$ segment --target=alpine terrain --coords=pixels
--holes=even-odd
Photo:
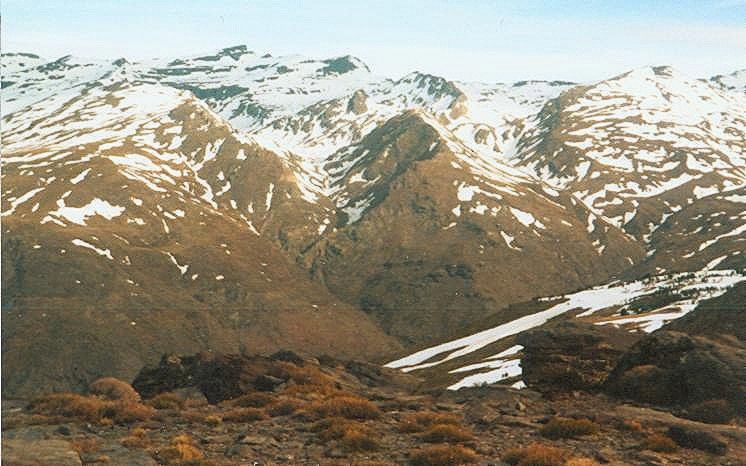
[[[736,464],[746,456],[746,327],[746,70],[715,76],[688,76],[669,66],[640,67],[595,83],[529,80],[512,83],[461,82],[415,71],[402,77],[379,76],[357,57],[272,56],[235,45],[209,54],[141,61],[43,57],[26,53],[2,53],[2,347],[3,445],[9,464],[246,464],[256,461],[289,464],[576,464]]]

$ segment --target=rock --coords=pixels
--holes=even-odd
[[[149,398],[159,393],[184,389],[191,387],[197,388],[212,405],[257,390],[271,391],[286,381],[274,375],[284,373],[275,360],[266,357],[235,354],[215,354],[202,353],[192,356],[165,355],[157,366],[147,366],[140,371],[132,385],[144,398]]]
[[[279,386],[285,383],[287,381],[280,378],[269,375],[262,374],[255,378],[253,384],[256,389],[260,391],[267,391],[265,392],[274,391]]]
[[[682,447],[697,449],[718,455],[724,455],[727,450],[727,444],[721,440],[715,435],[707,431],[686,426],[679,425],[669,427],[667,435]]]
[[[242,444],[251,445],[272,445],[278,443],[272,438],[267,436],[255,435],[251,434],[244,436],[240,439],[238,443]]]
[[[105,457],[109,458],[108,464],[120,466],[157,466],[158,464],[146,451],[137,449],[129,449],[117,443],[105,443],[97,448],[96,451],[89,454],[89,458],[84,458],[86,463],[95,464],[98,458]]]
[[[601,327],[587,323],[569,321],[547,328],[536,329],[519,335],[516,342],[524,347],[524,356],[521,363],[523,370],[523,379],[530,386],[540,391],[549,392],[581,390],[590,390],[599,388],[625,351],[638,338],[626,331],[608,326]]]
[[[18,439],[3,439],[2,444],[2,460],[3,464],[16,465],[38,465],[73,466],[81,466],[82,464],[80,457],[72,448],[69,442],[61,440],[36,440],[30,441]]]
[[[655,332],[645,337],[632,347],[620,360],[609,376],[604,387],[609,394],[627,399],[667,406],[688,406],[710,400],[727,400],[731,406],[741,410],[741,414],[746,413],[746,381],[740,375],[746,362],[746,353],[700,337],[692,337],[682,333],[664,330]]]
[[[176,389],[194,386],[196,382],[194,378],[199,359],[199,355],[191,356],[180,356],[172,354],[168,354],[163,356],[157,366],[147,366],[142,369],[135,378],[132,383],[133,388],[145,399],[150,398],[160,393],[172,391]]]
[[[347,107],[347,111],[357,115],[367,112],[367,108],[366,101],[368,96],[363,89],[357,89],[353,94],[348,103]]]

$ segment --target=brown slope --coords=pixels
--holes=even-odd
[[[743,253],[746,242],[746,188],[739,188],[722,193],[714,194],[692,202],[666,219],[650,236],[651,253],[639,264],[627,271],[626,275],[631,277],[658,273],[662,271],[677,272],[699,270],[705,267],[719,269],[746,269],[746,257]]]
[[[565,196],[546,194],[540,184],[499,163],[482,160],[450,139],[433,121],[412,112],[389,120],[353,148],[338,152],[335,163],[349,168],[339,179],[337,228],[329,232],[306,255],[313,273],[333,292],[348,302],[358,304],[378,319],[385,330],[409,343],[419,343],[452,335],[490,312],[537,295],[558,293],[607,279],[642,255],[638,245],[615,229],[598,221],[592,233],[587,230],[589,212]]]
[[[250,219],[213,201],[216,195],[200,175],[205,159],[225,129],[215,118],[201,122],[202,133],[192,132],[179,143],[162,144],[164,136],[186,126],[171,109],[130,106],[133,94],[164,91],[151,87],[97,89],[66,102],[57,110],[49,101],[5,121],[3,221],[3,392],[4,396],[47,389],[78,388],[104,372],[130,378],[138,368],[167,351],[230,350],[270,351],[287,347],[318,353],[332,353],[374,358],[397,347],[365,314],[337,300],[293,264],[267,239],[251,229]],[[197,117],[201,107],[176,93],[170,97],[181,112]],[[80,107],[98,117],[97,127],[86,126]],[[271,163],[270,154],[261,153],[254,168]],[[252,146],[239,144],[232,149],[250,151]],[[219,150],[214,161],[227,156]],[[31,115],[36,123],[23,123]],[[132,131],[120,131],[126,124]]]

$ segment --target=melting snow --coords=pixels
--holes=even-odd
[[[91,244],[80,239],[74,239],[70,242],[75,245],[78,246],[93,250],[100,255],[107,257],[110,260],[114,260],[109,249],[101,249]]]
[[[61,217],[73,223],[85,226],[87,218],[97,215],[101,216],[109,220],[121,215],[125,211],[124,207],[113,205],[104,200],[96,198],[84,206],[80,207],[70,207],[65,205],[64,198],[57,200],[58,210],[49,212],[50,215]]]

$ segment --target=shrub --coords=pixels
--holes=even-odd
[[[478,457],[473,450],[462,446],[454,445],[437,445],[423,448],[411,454],[410,460],[413,466],[449,466],[467,464],[472,464],[478,462]]]
[[[369,400],[355,396],[337,396],[317,404],[312,408],[316,414],[325,417],[342,417],[350,419],[378,419],[381,415],[379,408]]]
[[[419,413],[414,413],[406,416],[399,422],[399,429],[403,432],[420,432],[434,425],[459,425],[460,421],[458,417],[450,414],[427,412],[421,412]]]
[[[172,440],[171,445],[161,450],[158,454],[161,461],[168,465],[182,465],[187,462],[201,460],[204,456],[194,440],[188,435],[183,434],[177,436]]]
[[[599,425],[588,419],[577,419],[556,417],[552,419],[540,429],[540,434],[545,437],[552,439],[571,438],[580,436],[593,434],[599,430]]]
[[[105,377],[92,382],[89,386],[89,390],[91,394],[99,396],[111,401],[140,402],[140,396],[131,385],[121,380],[111,377]]]
[[[657,452],[675,452],[678,448],[676,442],[667,436],[662,434],[653,434],[648,436],[644,442],[641,448]]]
[[[256,392],[243,395],[228,402],[235,406],[244,407],[261,408],[271,403],[274,399],[271,395],[264,393],[260,392]]]
[[[564,466],[566,459],[569,455],[568,452],[562,449],[538,443],[534,443],[526,447],[509,449],[502,455],[502,460],[510,465],[517,466]]]
[[[176,410],[182,410],[185,406],[185,399],[176,393],[170,392],[165,392],[157,395],[147,401],[147,404],[159,410],[169,409]]]
[[[255,408],[237,408],[223,414],[222,419],[226,422],[248,422],[262,420],[266,417],[262,410]]]
[[[728,401],[720,399],[721,400],[709,400],[690,406],[686,416],[690,419],[711,424],[727,424],[735,417],[735,413]]]
[[[422,437],[424,441],[431,443],[453,443],[469,441],[473,439],[473,436],[471,432],[462,426],[451,424],[436,424],[428,429]]]
[[[282,400],[269,405],[266,409],[267,414],[272,417],[286,416],[294,413],[300,407],[300,403],[296,401],[290,400]]]

